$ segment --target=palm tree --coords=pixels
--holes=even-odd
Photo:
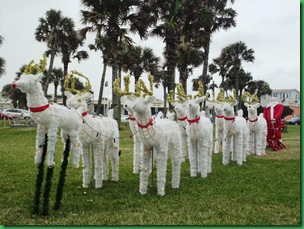
[[[53,82],[54,86],[54,103],[57,103],[57,90],[59,85],[64,78],[64,74],[62,68],[53,68],[51,75],[51,82]]]
[[[0,78],[3,74],[4,76],[5,70],[5,59],[1,57],[0,58]],[[0,38],[0,47],[2,44],[4,39],[1,35]]]
[[[102,53],[103,64],[103,68],[100,86],[98,99],[97,108],[97,115],[99,115],[101,113],[102,107],[101,105],[103,96],[103,92],[105,84],[105,79],[107,67],[109,64],[109,63],[111,56],[111,50],[110,48],[111,46],[109,37],[105,35],[100,35],[98,38],[96,35],[95,42],[95,43],[89,45],[90,50],[94,50],[96,51],[100,50]]]
[[[147,47],[143,48],[140,46],[136,46],[125,50],[125,51],[120,53],[119,56],[119,60],[121,64],[122,69],[125,71],[130,71],[130,75],[134,75],[135,80],[135,84],[138,81],[144,71],[149,72],[153,75],[157,70],[157,69],[159,62],[159,57],[155,56],[152,49]]]
[[[121,40],[130,41],[131,39],[126,36],[126,30],[121,28],[122,25],[126,24],[128,17],[127,17],[133,8],[135,6],[139,4],[139,1],[135,0],[120,0],[102,1],[82,0],[81,2],[84,8],[81,12],[81,23],[87,26],[80,30],[81,35],[85,38],[88,31],[89,32],[96,33],[96,38],[100,37],[103,33],[110,38],[110,46],[109,48],[111,53],[112,81],[114,81],[118,76],[118,68],[117,57],[119,49],[119,41]],[[112,91],[112,104],[114,108],[114,117],[120,125],[120,100],[118,96]]]
[[[241,41],[237,42],[229,45],[222,49],[220,56],[214,59],[212,64],[209,65],[209,71],[212,73],[219,73],[219,74],[222,78],[222,84],[224,83],[224,79],[235,77],[235,88],[237,92],[239,92],[239,82],[241,75],[238,74],[241,72],[242,61],[251,62],[253,62],[255,58],[254,57],[254,50],[252,49],[248,49],[245,43]],[[237,93],[238,109],[240,106],[240,100],[239,93],[238,93]]]
[[[200,78],[203,82],[205,77],[207,77],[209,60],[209,54],[212,34],[216,32],[221,29],[227,30],[232,27],[236,27],[236,23],[235,19],[237,15],[237,14],[235,10],[231,8],[227,8],[227,4],[230,2],[232,5],[234,2],[234,0],[203,0],[203,5],[208,8],[212,13],[212,15],[211,20],[207,21],[208,22],[203,25],[203,27],[205,34],[205,38],[203,42],[204,54],[205,52],[204,58],[204,62],[202,72],[202,76],[201,74]]]
[[[247,89],[249,93],[253,94],[253,93],[257,92],[257,95],[259,99],[262,95],[268,95],[272,94],[272,91],[268,83],[262,80],[254,80],[256,81],[251,81],[248,85]]]
[[[71,19],[62,16],[62,14],[60,10],[51,9],[45,13],[45,18],[39,18],[39,24],[35,31],[35,39],[40,42],[45,42],[48,48],[50,56],[50,62],[47,76],[43,88],[45,96],[46,95],[51,78],[51,74],[55,57],[57,53],[58,55],[59,49],[60,41],[66,34],[70,29],[71,24],[70,23]]]

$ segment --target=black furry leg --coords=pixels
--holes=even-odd
[[[38,168],[36,179],[36,189],[34,201],[34,205],[33,214],[39,214],[39,207],[40,203],[41,189],[43,181],[44,169],[44,164],[47,148],[47,134],[45,134],[45,142],[43,146],[42,147],[42,157],[41,162],[38,166],[37,168]]]
[[[61,204],[61,202],[63,190],[65,179],[67,166],[68,164],[68,160],[70,149],[70,139],[68,138],[65,145],[67,145],[66,146],[63,153],[63,160],[61,166],[61,170],[59,179],[57,188],[56,199],[55,204],[53,208],[54,210],[58,210],[60,208]]]

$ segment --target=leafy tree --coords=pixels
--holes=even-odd
[[[147,47],[143,48],[139,46],[135,46],[125,50],[124,52],[120,53],[120,61],[122,65],[123,70],[126,71],[130,71],[130,75],[134,75],[136,83],[138,80],[141,76],[144,71],[149,72],[153,75],[157,70],[157,69],[159,62],[159,57],[158,57],[154,54],[152,49]]]
[[[240,41],[229,45],[222,49],[220,56],[214,59],[213,58],[213,63],[209,65],[209,70],[212,74],[217,73],[222,77],[222,85],[224,80],[230,78],[235,78],[235,88],[238,93],[239,92],[240,84],[239,85],[241,75],[240,74],[242,66],[243,61],[249,62],[253,62],[255,58],[254,57],[254,50],[248,48],[244,42]],[[237,100],[239,102],[238,109],[240,106],[240,98],[237,92]],[[227,84],[228,88],[230,86]]]
[[[61,11],[52,9],[45,13],[45,18],[39,18],[39,24],[35,31],[35,39],[40,42],[45,42],[49,51],[50,57],[50,61],[49,66],[44,84],[43,90],[45,95],[47,95],[48,87],[51,80],[51,75],[55,56],[60,50],[60,45],[63,39],[71,30],[71,19],[63,16]]]
[[[4,76],[5,70],[5,63],[6,63],[4,58],[0,57],[0,78],[3,74]],[[2,44],[4,39],[1,35],[0,38],[0,47]]]
[[[117,58],[119,50],[119,42],[122,40],[127,41],[125,42],[132,40],[126,34],[126,29],[122,29],[121,26],[127,23],[128,18],[128,14],[132,11],[133,7],[139,4],[139,1],[133,0],[120,0],[102,1],[82,0],[83,9],[81,11],[81,23],[87,26],[80,30],[81,35],[85,38],[87,33],[91,32],[96,34],[96,38],[99,38],[104,33],[109,39],[110,43],[109,47],[111,55],[112,79],[112,83],[118,76],[118,65]],[[114,107],[114,117],[120,125],[120,99],[112,90],[112,103]]]
[[[256,92],[259,99],[262,95],[268,95],[272,94],[272,91],[268,83],[262,80],[253,80],[255,81],[251,81],[248,85],[247,91],[252,94]]]
[[[228,3],[234,4],[234,0],[203,0],[203,5],[208,8],[212,13],[212,18],[202,25],[205,33],[205,38],[203,43],[204,53],[205,53],[204,58],[204,62],[202,71],[202,75],[199,77],[203,82],[209,80],[203,78],[208,78],[207,74],[208,72],[209,57],[210,45],[212,41],[211,38],[214,33],[221,29],[227,30],[232,27],[236,27],[236,21],[235,21],[237,14],[237,13],[234,9],[230,8],[227,7]]]

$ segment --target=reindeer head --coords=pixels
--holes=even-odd
[[[129,112],[134,112],[140,115],[144,115],[151,114],[150,103],[154,101],[155,97],[153,95],[153,78],[150,74],[148,78],[149,79],[150,85],[150,90],[147,88],[142,79],[139,79],[135,85],[135,90],[137,90],[133,93],[129,91],[129,85],[130,83],[129,76],[125,76],[124,79],[124,85],[125,87],[123,91],[120,87],[120,80],[118,77],[114,82],[113,87],[114,93],[120,96],[124,96],[122,97],[123,107]]]
[[[224,89],[222,88],[220,88],[220,92],[218,93],[217,100],[218,102],[222,103],[223,113],[224,111],[224,116],[229,117],[234,117],[234,106],[238,105],[237,104],[236,96],[236,92],[234,88],[232,91],[233,91],[233,95],[231,95],[227,98],[224,97]]]
[[[168,95],[168,101],[172,103],[175,107],[178,116],[180,117],[184,116],[185,118],[185,113],[189,116],[191,117],[200,116],[200,109],[199,104],[204,101],[206,97],[204,96],[203,91],[203,85],[201,81],[197,82],[199,83],[198,93],[192,98],[192,95],[186,95],[184,90],[181,84],[178,84],[176,88],[177,88],[177,95],[178,101],[174,100],[174,92],[170,91]],[[183,115],[181,114],[184,113]]]
[[[244,104],[247,108],[249,116],[257,116],[257,108],[260,107],[259,99],[258,98],[256,93],[255,92],[252,96],[248,91],[244,92],[242,96],[242,100],[244,101]]]
[[[43,89],[42,88],[40,81],[43,77],[43,73],[46,67],[46,55],[44,54],[42,61],[41,59],[39,64],[31,65],[35,62],[33,60],[27,65],[23,73],[18,80],[13,83],[12,86],[21,90],[22,92],[32,94]]]
[[[72,71],[72,73],[67,75],[65,78],[64,86],[65,88],[65,92],[64,92],[67,97],[67,105],[72,108],[77,109],[81,107],[85,111],[89,110],[88,105],[91,101],[92,97],[92,93],[90,92],[89,91],[91,87],[90,83],[87,77],[84,76],[76,71]],[[80,76],[85,78],[87,81],[85,85],[85,89],[82,91],[76,90],[75,87],[74,74],[76,74]]]
[[[123,103],[123,108],[127,111],[129,115],[134,116],[134,111],[133,107],[134,105],[134,101],[128,99],[127,96],[122,96],[121,99],[122,105]]]

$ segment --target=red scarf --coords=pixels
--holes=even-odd
[[[137,124],[141,129],[146,128],[147,128],[151,125],[153,125],[153,119],[151,118],[149,122],[150,123],[145,124],[147,125],[142,125],[137,122]]]
[[[49,109],[49,104],[46,104],[46,105],[38,107],[31,107],[29,108],[31,112],[36,113],[37,112],[41,112],[47,109],[48,107]]]

